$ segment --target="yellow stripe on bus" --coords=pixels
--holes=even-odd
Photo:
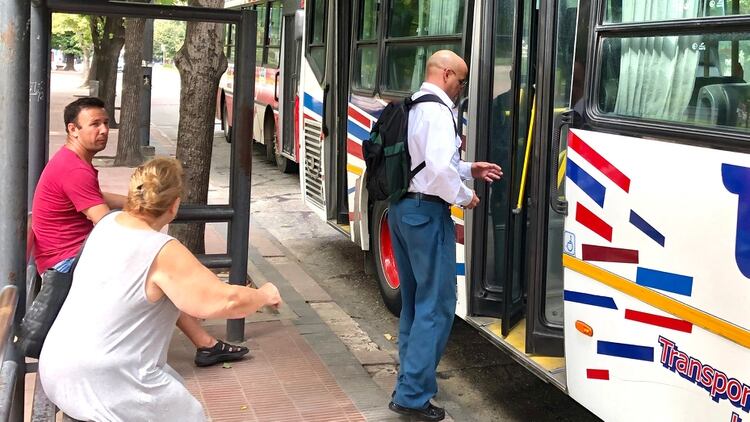
[[[347,164],[347,171],[349,172],[357,175],[360,176],[363,174],[363,169],[355,166],[351,164]]]
[[[634,282],[566,254],[563,254],[563,266],[628,295],[638,300],[693,324],[745,347],[750,349],[750,331],[678,301],[653,290],[639,285]]]
[[[464,218],[464,210],[461,208],[457,206],[451,206],[451,214],[458,219],[463,220]]]

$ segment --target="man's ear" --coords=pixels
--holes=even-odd
[[[67,126],[67,130],[70,135],[77,138],[78,136],[77,132],[78,130],[77,125],[74,123],[68,123]]]

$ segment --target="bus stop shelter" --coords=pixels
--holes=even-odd
[[[27,271],[27,220],[34,189],[48,157],[49,119],[49,105],[51,13],[56,12],[235,24],[239,35],[236,50],[235,94],[233,127],[235,140],[232,144],[229,205],[183,205],[175,222],[228,222],[227,253],[198,256],[202,263],[211,268],[230,268],[229,283],[245,285],[247,278],[252,132],[250,115],[253,109],[256,19],[255,11],[172,6],[100,0],[8,0],[0,3],[0,74],[4,75],[0,80],[0,123],[5,139],[0,144],[0,154],[5,162],[0,167],[0,247],[0,306],[7,314],[7,318],[0,318],[0,351],[5,352],[0,378],[0,420],[20,421],[23,417],[25,360],[12,345],[12,340],[26,310],[27,276],[35,276],[35,269]],[[244,319],[227,320],[227,338],[231,341],[244,341]]]

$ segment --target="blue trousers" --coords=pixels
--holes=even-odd
[[[418,409],[425,408],[430,400],[437,392],[436,369],[446,345],[451,330],[456,304],[456,254],[455,231],[449,208],[442,204],[409,198],[405,198],[389,207],[388,220],[392,238],[393,249],[398,269],[402,302],[398,342],[399,346],[400,368],[393,401],[402,406]]]

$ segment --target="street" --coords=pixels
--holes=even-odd
[[[376,346],[397,361],[398,319],[388,312],[381,300],[375,276],[366,273],[363,252],[345,236],[325,223],[301,202],[298,174],[282,174],[275,166],[265,161],[261,148],[256,148],[253,163],[251,214],[251,230],[264,230],[274,238],[286,257],[295,261],[330,295],[332,299],[364,332]],[[439,386],[438,401],[456,421],[585,421],[598,419],[555,387],[541,380],[482,337],[478,332],[461,320],[456,319],[447,350],[438,368]],[[176,70],[158,67],[154,69],[151,124],[152,143],[160,145],[156,155],[170,151],[164,145],[175,145],[179,106],[179,75]],[[228,168],[230,144],[226,143],[217,123],[215,132],[211,179],[209,189],[209,203],[219,203],[225,200],[229,176]],[[395,379],[396,364],[378,363],[364,366],[379,386],[389,394]],[[68,72],[52,72],[52,92],[58,87],[74,85],[80,74]],[[226,233],[226,224],[214,224],[214,229]]]

